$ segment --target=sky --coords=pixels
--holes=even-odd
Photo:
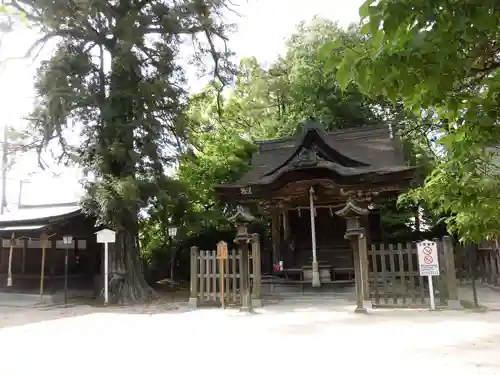
[[[271,62],[284,52],[284,40],[294,32],[295,28],[300,22],[312,19],[315,15],[337,21],[343,27],[359,19],[358,10],[363,0],[305,0],[234,0],[239,4],[236,9],[240,16],[233,14],[228,15],[228,19],[237,24],[237,32],[230,37],[230,47],[238,57],[256,56],[260,62]],[[33,85],[33,78],[40,60],[50,55],[51,47],[46,47],[36,61],[11,58],[23,56],[37,38],[36,31],[20,29],[4,36],[0,49],[0,61],[9,60],[0,64],[0,101],[2,108],[0,115],[0,128],[6,124],[21,129],[24,125],[22,118],[31,110],[34,98]],[[25,155],[18,158],[16,163],[8,175],[6,192],[10,210],[16,208],[18,200],[20,181],[24,181],[23,186],[21,204],[36,204],[75,201],[82,192],[79,185],[80,171],[56,166],[43,172],[37,167],[36,158],[32,155]],[[192,71],[192,76],[197,75]]]

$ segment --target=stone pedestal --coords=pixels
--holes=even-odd
[[[252,306],[254,308],[261,308],[263,305],[262,299],[260,298],[252,298],[252,302],[251,300]]]
[[[193,297],[190,297],[188,301],[188,308],[192,309],[196,309],[198,306],[198,299]]]
[[[313,260],[312,265],[312,287],[321,287],[320,276],[318,265],[318,264],[317,260],[315,263]]]

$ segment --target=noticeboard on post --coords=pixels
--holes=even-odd
[[[227,259],[228,257],[228,246],[226,242],[224,241],[220,241],[217,245],[217,258],[220,259]]]

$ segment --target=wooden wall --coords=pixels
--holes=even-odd
[[[40,274],[41,269],[42,253],[41,247],[29,247],[25,250],[21,247],[13,247],[12,269],[12,273],[17,274]],[[92,253],[95,249],[80,248],[72,248],[68,250],[68,267],[69,273],[87,273],[90,266],[89,264],[92,260]],[[46,275],[64,275],[65,249],[61,247],[53,248],[51,242],[46,250],[46,254],[45,271]],[[8,270],[8,261],[10,248],[4,239],[3,247],[0,251],[0,274],[7,274]],[[25,254],[23,263],[23,253]]]
[[[68,273],[70,277],[80,275],[86,277],[100,273],[102,246],[96,243],[94,223],[95,221],[82,215],[79,215],[49,226],[47,230],[49,238],[46,254],[44,271],[46,278],[55,280],[64,276],[65,262],[65,246],[62,240],[63,235],[73,235],[73,244],[68,251]],[[14,278],[39,279],[41,271],[42,259],[42,248],[40,240],[41,232],[37,231],[14,233],[15,241],[12,256],[12,273]],[[3,233],[0,251],[0,278],[6,279],[8,270],[11,233]]]
[[[315,221],[316,231],[317,257],[319,262],[329,263],[334,268],[353,268],[353,257],[352,250],[349,243],[344,237],[346,229],[345,219],[340,217],[335,214],[335,210],[327,208],[319,207],[316,211]],[[288,216],[290,228],[290,241],[293,245],[283,244],[281,252],[281,258],[284,262],[286,268],[295,267],[299,267],[311,263],[312,259],[311,244],[311,230],[310,211],[307,209],[295,210],[288,210]],[[378,214],[375,213],[369,216],[365,224],[368,238],[378,238],[380,225],[378,218]]]

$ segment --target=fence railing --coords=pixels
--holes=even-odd
[[[428,282],[426,277],[420,276],[417,249],[416,243],[401,243],[397,244],[372,244],[368,250],[370,291],[374,305],[403,305],[407,306],[427,303],[429,296]],[[434,239],[438,246],[438,255],[440,267],[440,275],[436,277],[434,283],[437,296],[436,303],[442,305],[446,305],[450,299],[458,303],[458,293],[453,255],[453,249],[450,237],[446,237],[442,240]]]
[[[500,253],[498,248],[478,248],[478,266],[479,270],[478,275],[480,281],[486,284],[494,286],[500,286]]]
[[[191,298],[196,298],[198,304],[220,304],[221,300],[221,272],[220,261],[215,250],[210,250],[206,251],[200,250],[196,247],[191,247]],[[227,305],[237,305],[241,303],[241,292],[240,294],[242,251],[234,249],[229,251],[227,258],[223,260],[224,264],[224,296]],[[249,274],[252,298],[256,299],[260,299],[261,295],[261,267],[260,246],[258,242],[252,243],[248,252],[249,262]]]
[[[458,246],[455,255],[457,267],[457,278],[462,282],[470,282],[473,276],[472,267],[474,263],[476,266],[476,273],[477,281],[486,285],[493,286],[500,286],[500,250],[498,241],[494,240],[492,241],[482,241],[479,245],[476,252],[468,253],[465,246]]]

